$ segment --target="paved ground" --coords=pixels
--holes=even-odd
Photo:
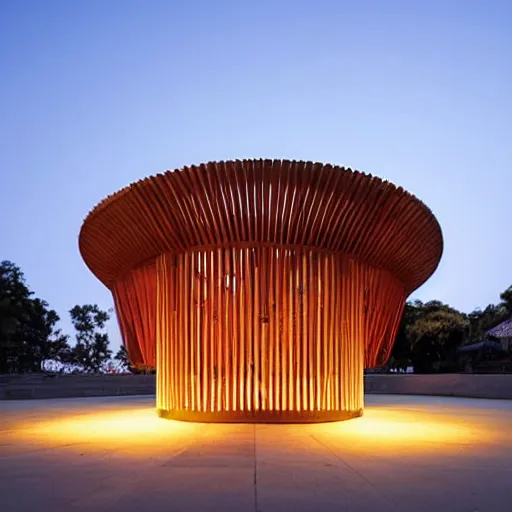
[[[208,425],[181,423],[155,418],[152,397],[70,399],[0,402],[0,508],[1,512],[28,511],[254,511],[269,512],[338,510],[371,511],[512,512],[512,401],[501,401],[381,395],[368,397],[364,418],[334,424],[312,425]]]

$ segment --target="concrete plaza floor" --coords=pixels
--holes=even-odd
[[[1,512],[28,511],[203,511],[314,511],[331,510],[380,511],[512,512],[512,401],[497,401],[430,397],[370,395],[366,397],[365,417],[339,423],[312,425],[224,425],[182,423],[156,418],[152,397],[98,398],[0,402],[0,508]]]

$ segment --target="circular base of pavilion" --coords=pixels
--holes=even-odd
[[[292,423],[300,424],[304,423],[318,423],[342,421],[359,417],[363,415],[363,408],[352,411],[347,410],[333,411],[242,411],[202,412],[193,411],[157,409],[157,415],[162,418],[189,422],[208,423]]]

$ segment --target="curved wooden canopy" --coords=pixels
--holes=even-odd
[[[440,226],[431,211],[419,200],[401,188],[379,178],[346,168],[309,162],[280,160],[239,160],[204,164],[163,173],[134,183],[103,200],[85,218],[79,237],[80,252],[91,271],[110,289],[130,270],[169,251],[183,251],[193,248],[240,246],[250,244],[310,247],[348,254],[366,263],[389,272],[402,283],[407,295],[420,286],[435,270],[442,254],[443,244]]]

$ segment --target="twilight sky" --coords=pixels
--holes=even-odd
[[[413,192],[433,210],[443,228],[445,251],[438,271],[412,298],[439,299],[466,312],[499,300],[499,294],[512,283],[511,201],[512,197],[512,2],[505,0],[414,1],[274,0],[195,1],[119,0],[1,0],[0,15],[0,260],[9,259],[22,267],[31,288],[61,314],[63,329],[71,331],[67,311],[76,304],[96,303],[105,308],[112,306],[110,294],[85,267],[77,249],[77,237],[84,216],[100,199],[131,182],[151,174],[205,161],[249,157],[302,159],[344,165],[383,177]],[[116,348],[120,341],[116,323],[111,321],[110,331]]]

